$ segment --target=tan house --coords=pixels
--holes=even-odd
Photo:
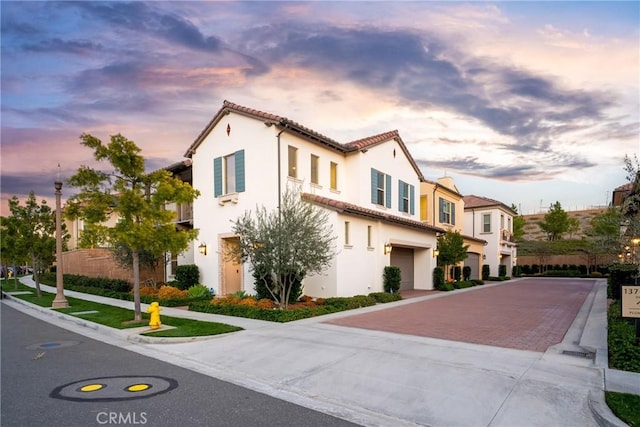
[[[457,231],[463,236],[465,245],[469,245],[467,257],[463,262],[462,266],[469,266],[471,270],[470,279],[481,279],[481,267],[486,243],[484,239],[473,237],[466,234],[464,228],[464,215],[465,207],[463,197],[455,185],[453,178],[445,176],[434,181],[425,180],[420,183],[420,220],[427,224],[447,230]]]

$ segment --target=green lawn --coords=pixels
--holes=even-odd
[[[66,297],[70,307],[58,309],[58,311],[96,323],[119,329],[123,329],[144,326],[148,325],[149,314],[142,313],[144,322],[133,323],[134,315],[133,310],[126,309],[70,297]],[[146,334],[150,336],[165,337],[189,337],[214,335],[238,331],[242,328],[220,323],[208,322],[165,316],[161,316],[161,321],[163,325],[173,326],[175,328]],[[32,291],[30,295],[17,295],[13,297],[44,307],[51,307],[55,294],[43,292],[41,298],[36,297],[35,289],[19,283],[19,291]],[[15,290],[13,281],[9,282],[2,280],[2,291],[11,292]],[[87,311],[97,311],[97,313],[73,314]]]
[[[605,399],[607,404],[615,415],[631,427],[640,427],[640,395],[612,392],[605,392]]]

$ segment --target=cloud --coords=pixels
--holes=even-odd
[[[187,47],[192,49],[213,52],[219,51],[222,44],[219,38],[212,36],[206,36],[190,21],[175,14],[163,13],[157,8],[153,8],[142,2],[108,2],[104,3],[92,2],[79,2],[74,5],[93,18],[101,20],[113,27],[145,33],[149,35],[159,37],[171,43]]]
[[[62,53],[68,53],[73,54],[86,55],[103,50],[104,46],[100,43],[94,43],[88,40],[63,40],[57,37],[52,39],[43,40],[38,43],[26,43],[22,45],[23,50],[30,52]]]

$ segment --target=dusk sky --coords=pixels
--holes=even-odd
[[[140,147],[151,171],[182,160],[185,152],[225,100],[288,118],[342,143],[397,129],[427,179],[434,180],[445,175],[453,177],[460,193],[494,198],[508,205],[515,204],[523,214],[535,213],[558,200],[566,211],[608,204],[613,188],[626,183],[623,157],[640,153],[640,2],[354,2],[55,2],[1,1],[1,213],[8,215],[7,199],[14,195],[22,198],[32,190],[53,206],[53,185],[60,163],[62,180],[72,175],[81,164],[95,166],[91,150],[80,145],[79,136],[86,131],[107,142],[112,134],[121,133]],[[74,190],[64,186],[63,201]]]

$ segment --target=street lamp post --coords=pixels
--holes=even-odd
[[[52,308],[64,308],[69,306],[67,299],[64,295],[63,288],[62,253],[62,238],[61,215],[61,197],[62,181],[56,180],[54,184],[55,186],[56,210],[55,218],[56,224],[56,295],[52,303]]]

